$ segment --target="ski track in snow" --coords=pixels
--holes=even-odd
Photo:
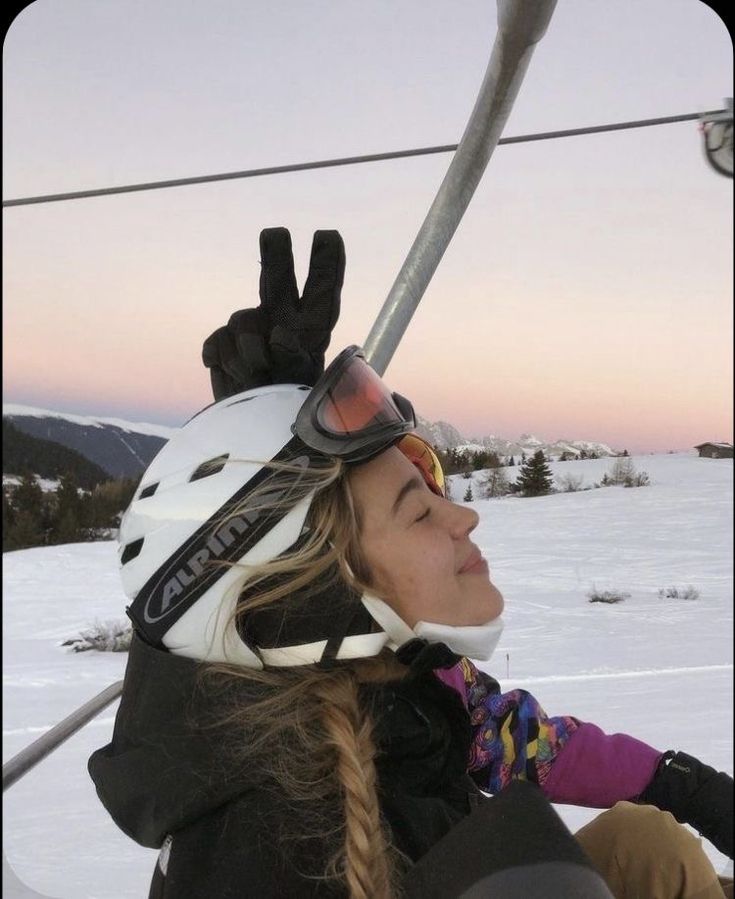
[[[140,464],[145,468],[147,467],[146,463],[122,435],[121,434],[117,436],[120,441],[137,461]]]
[[[733,772],[733,685],[732,460],[703,460],[689,454],[633,457],[636,468],[649,472],[652,486],[638,489],[610,488],[531,499],[508,498],[471,503],[481,520],[471,539],[480,547],[506,600],[505,630],[492,661],[480,665],[499,681],[502,689],[530,688],[549,715],[572,714],[612,732],[627,732],[661,749],[683,749],[722,771]],[[4,555],[4,680],[3,756],[6,761],[99,691],[123,676],[127,654],[67,651],[60,644],[98,620],[123,619],[126,601],[119,582],[113,542],[30,549]],[[59,899],[134,899],[146,895],[157,851],[139,847],[118,830],[101,805],[85,769],[88,756],[111,738],[115,707],[114,703],[4,794],[5,851],[18,876],[37,891]],[[586,484],[600,479],[611,463],[609,459],[552,464],[556,474],[583,475]],[[623,590],[631,596],[617,605],[589,604],[587,594],[591,588]],[[598,814],[598,810],[556,806],[568,826],[574,831]],[[658,589],[692,584],[701,594],[698,600],[661,599]],[[704,847],[719,872],[727,860],[705,841]]]
[[[733,671],[733,664],[723,664],[721,665],[711,665],[675,668],[651,669],[639,669],[628,671],[597,673],[591,673],[575,675],[522,678],[518,679],[519,686],[541,683],[560,682],[566,682],[632,678],[636,678],[648,676],[657,676],[691,674],[715,671]]]

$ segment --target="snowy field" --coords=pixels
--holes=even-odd
[[[549,714],[573,714],[608,730],[629,733],[663,750],[681,749],[722,770],[733,773],[733,699],[732,460],[709,460],[686,454],[633,457],[635,466],[649,474],[652,486],[635,489],[616,487],[530,499],[508,498],[472,502],[482,519],[474,535],[506,600],[506,629],[493,660],[484,666],[508,689],[521,686],[536,694]],[[125,654],[68,652],[59,645],[95,621],[123,618],[125,601],[117,576],[113,542],[26,550],[4,554],[4,677],[3,758],[8,759],[104,687],[123,676]],[[85,770],[89,753],[110,739],[115,706],[111,707],[4,794],[4,849],[15,871],[28,885],[50,897],[145,898],[156,853],[136,846],[106,817]],[[611,459],[552,464],[555,474],[578,474],[591,486],[610,468]],[[593,588],[631,594],[616,605],[590,604],[586,594]],[[558,809],[571,829],[577,829],[597,812],[561,805]],[[660,588],[691,586],[701,594],[694,600],[660,598]],[[725,867],[726,858],[704,844],[718,871]],[[461,498],[468,483],[459,477],[454,483],[454,498]]]

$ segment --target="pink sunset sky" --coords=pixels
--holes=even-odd
[[[680,450],[708,440],[732,441],[732,183],[705,163],[696,121],[674,125],[499,148],[384,378],[428,419],[449,421],[464,434],[599,440],[632,452]],[[495,4],[480,0],[428,0],[260,4],[222,0],[212,2],[36,0],[13,22],[4,46],[4,199],[448,143],[459,140],[484,73],[496,28]],[[349,343],[363,343],[451,160],[443,155],[151,192],[4,210],[4,401],[78,413],[178,425],[211,399],[207,372],[200,363],[201,341],[236,309],[257,304],[259,230],[276,224],[291,228],[300,282],[304,281],[313,230],[339,228],[348,247],[343,309],[327,358]],[[505,133],[510,135],[716,109],[732,91],[732,43],[723,21],[701,0],[560,0],[546,35],[537,48]]]

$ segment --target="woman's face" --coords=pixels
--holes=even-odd
[[[477,513],[434,494],[425,483],[416,467],[394,446],[374,459],[354,468],[350,474],[350,484],[361,518],[361,549],[372,575],[372,588],[412,627],[419,621],[458,626],[485,624],[501,614],[503,607],[503,597],[490,579],[487,564],[469,536],[479,522]]]

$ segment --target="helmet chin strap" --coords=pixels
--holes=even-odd
[[[364,594],[361,601],[370,614],[390,638],[389,647],[395,651],[411,640],[418,638],[433,644],[442,642],[455,654],[482,661],[489,660],[497,646],[505,624],[499,616],[484,624],[472,626],[458,626],[420,621],[412,628],[383,600],[369,594]]]

